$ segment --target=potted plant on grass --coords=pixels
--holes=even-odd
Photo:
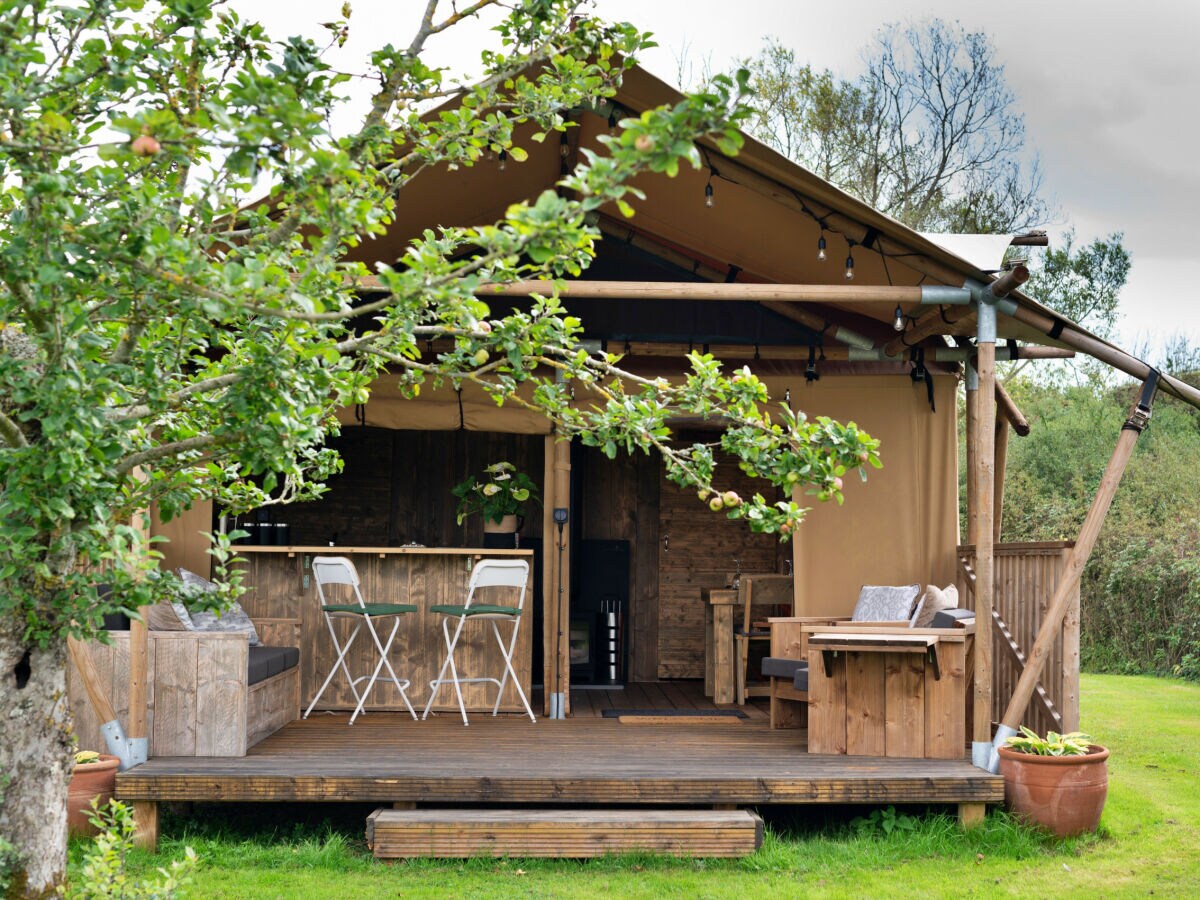
[[[458,500],[456,514],[458,524],[462,524],[467,516],[478,513],[482,515],[486,546],[486,534],[515,534],[519,529],[519,515],[526,502],[538,500],[536,485],[528,476],[517,471],[515,466],[508,462],[497,462],[485,468],[480,477],[472,475],[454,487],[451,491]]]
[[[1079,731],[1063,735],[1050,731],[1044,739],[1026,727],[1022,727],[1021,734],[1010,737],[998,748],[1000,773],[1005,780],[1005,803],[1013,813],[1027,822],[1044,827],[1059,837],[1070,837],[1096,830],[1107,795],[1107,749],[1093,743],[1089,736]]]
[[[68,833],[79,835],[92,835],[96,833],[95,827],[90,821],[90,805],[95,798],[98,806],[104,808],[113,797],[115,786],[115,777],[119,763],[118,757],[87,750],[75,753],[75,766],[69,783],[68,806]]]

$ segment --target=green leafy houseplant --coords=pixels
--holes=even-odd
[[[485,468],[479,477],[472,475],[454,487],[451,492],[459,500],[456,512],[457,522],[460,526],[467,516],[478,513],[487,521],[498,523],[506,516],[519,514],[525,503],[531,500],[538,502],[536,485],[528,476],[517,471],[515,466],[508,462],[498,462]]]
[[[1090,736],[1082,732],[1071,732],[1063,735],[1049,730],[1044,739],[1027,727],[1022,726],[1020,735],[1011,736],[1005,741],[1005,746],[1018,752],[1042,756],[1081,756],[1089,754],[1094,743]]]

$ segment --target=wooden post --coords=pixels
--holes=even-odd
[[[997,416],[995,427],[995,436],[994,451],[995,455],[994,470],[994,496],[993,541],[996,545],[1001,542],[1002,523],[1007,454],[1009,435],[1009,425],[1006,419]]]
[[[994,589],[994,547],[993,532],[996,404],[995,399],[995,330],[989,335],[981,334],[977,347],[978,390],[974,440],[976,444],[974,466],[976,512],[975,521],[976,572],[975,597],[976,625],[973,741],[981,743],[990,742],[992,714],[992,616]]]
[[[1144,385],[1141,397],[1122,428],[1117,443],[1080,531],[1073,550],[1064,568],[1032,649],[1027,656],[1026,663],[1000,724],[1014,732],[1019,725],[1041,675],[1059,629],[1072,604],[1074,589],[1088,560],[1134,448],[1137,438],[1149,420],[1153,397],[1158,385],[1157,373],[1152,370]]]
[[[127,736],[137,757],[139,745],[148,741],[148,632],[146,624],[148,608],[143,606],[139,611],[140,617],[130,621],[129,700],[129,722]],[[149,548],[150,524],[150,510],[135,514],[133,524],[139,532],[147,548]],[[146,475],[139,467],[132,475],[137,481],[143,481]],[[155,829],[157,829],[157,817],[155,813]]]
[[[543,503],[543,543],[542,547],[543,571],[542,595],[543,649],[543,716],[549,716],[554,680],[554,667],[556,658],[557,564],[558,533],[553,518],[553,509],[559,504],[555,492],[555,455],[556,437],[552,433],[544,438],[544,472],[542,489]]]
[[[978,529],[977,525],[978,505],[976,491],[977,486],[975,477],[977,453],[976,437],[978,430],[978,382],[977,371],[973,361],[968,361],[967,365],[965,386],[966,438],[966,464],[967,476],[966,480],[967,502],[967,543],[977,547],[978,541]]]
[[[558,580],[555,586],[556,609],[555,614],[556,631],[554,636],[555,682],[551,689],[562,694],[564,703],[563,716],[570,713],[569,623],[570,609],[570,590],[571,524],[569,520],[563,531],[563,543],[565,547],[561,555],[561,571],[557,573]],[[570,508],[570,484],[571,469],[570,454],[571,442],[565,439],[555,441],[554,456],[554,491],[555,501],[560,507]],[[560,585],[562,592],[558,593]]]
[[[134,843],[137,847],[152,852],[157,852],[159,829],[158,803],[154,801],[133,801],[131,805],[135,826]]]

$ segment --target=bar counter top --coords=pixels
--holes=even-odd
[[[290,545],[286,546],[272,545],[249,545],[233,544],[237,552],[266,553],[285,553],[292,557],[298,553],[325,555],[377,554],[382,557],[388,555],[438,555],[443,556],[466,555],[482,557],[516,557],[532,555],[533,549],[462,548],[458,547],[416,547],[410,546],[374,547],[351,545]]]

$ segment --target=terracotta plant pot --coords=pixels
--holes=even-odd
[[[482,530],[486,533],[515,533],[518,529],[517,515],[513,514],[504,516],[499,523],[486,518],[485,517]]]
[[[113,796],[119,760],[116,756],[101,754],[98,761],[76,765],[69,784],[68,805],[68,832],[74,835],[94,835],[96,830],[89,821],[90,807],[93,798],[98,798],[98,804],[104,807]]]
[[[1095,830],[1099,822],[1107,794],[1107,769],[1108,749],[1093,744],[1089,754],[1078,756],[1043,756],[1018,752],[1006,747],[998,747],[1000,774],[1004,777],[1006,806],[1017,816],[1029,823],[1043,827],[1060,837],[1071,837]]]

